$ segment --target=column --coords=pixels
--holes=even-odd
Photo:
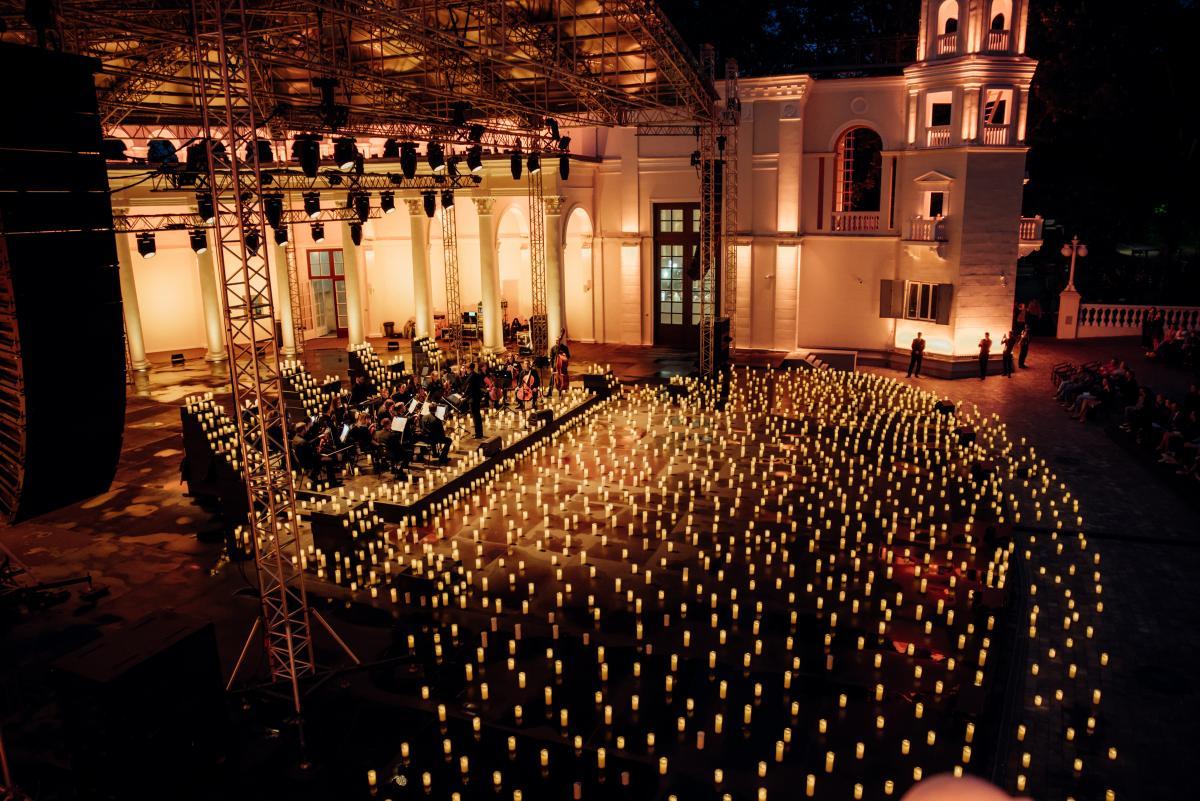
[[[274,300],[275,307],[279,310],[282,333],[282,346],[280,352],[281,356],[290,357],[295,356],[296,352],[295,331],[289,275],[289,268],[287,252],[287,245],[273,244],[272,249],[272,256],[276,279],[275,283],[277,290]]]
[[[342,221],[341,227],[344,277],[345,281],[347,312],[348,346],[361,345],[365,340],[364,322],[363,318],[361,272],[359,262],[359,246],[352,241],[350,229],[351,221]]]
[[[428,257],[428,240],[427,219],[420,199],[404,199],[409,212],[414,290],[415,330],[417,338],[433,336],[432,293],[430,271]]]
[[[223,335],[224,323],[222,317],[222,304],[219,296],[213,261],[213,239],[210,228],[206,233],[207,248],[204,253],[196,253],[207,348],[205,360],[209,362],[218,362],[227,359]]]
[[[494,352],[504,351],[503,323],[499,291],[499,272],[497,258],[497,248],[493,214],[495,201],[490,197],[474,197],[474,201],[479,219],[479,236],[483,325],[483,341],[485,349]]]
[[[136,289],[133,273],[129,234],[116,233],[115,237],[119,268],[119,278],[125,324],[126,341],[131,365],[134,370],[148,370],[151,366],[146,356]],[[126,209],[113,209],[118,215],[127,213]]]
[[[563,296],[563,282],[561,232],[561,211],[565,199],[560,196],[548,196],[544,198],[545,218],[546,294],[547,318],[547,332],[548,342],[551,346],[555,343],[565,324]]]

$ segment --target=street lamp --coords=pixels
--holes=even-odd
[[[1085,257],[1088,255],[1087,246],[1079,241],[1078,236],[1074,236],[1070,242],[1063,245],[1061,249],[1062,255],[1070,259],[1070,268],[1068,282],[1065,291],[1076,291],[1073,283],[1076,263],[1076,257]]]

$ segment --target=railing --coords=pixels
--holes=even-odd
[[[939,35],[936,41],[937,55],[949,55],[956,54],[958,50],[958,41],[957,32],[952,32]]]
[[[851,233],[876,232],[880,230],[880,213],[876,211],[865,212],[861,211],[851,211],[847,212],[833,212],[832,230],[836,232]]]
[[[1021,217],[1019,223],[1019,239],[1023,242],[1040,242],[1042,239],[1043,217],[1039,216],[1033,217]]]
[[[934,218],[915,217],[910,221],[909,240],[919,242],[942,242],[946,240],[944,220],[941,216]]]
[[[1010,127],[1007,125],[1001,125],[985,124],[983,127],[983,143],[986,145],[1005,145],[1009,144],[1009,135]]]
[[[951,129],[949,125],[943,126],[932,126],[928,128],[927,135],[927,147],[944,147],[950,145]]]
[[[1076,336],[1081,338],[1102,337],[1141,336],[1142,325],[1153,308],[1162,311],[1164,328],[1175,328],[1185,330],[1200,330],[1200,307],[1132,305],[1120,304],[1081,304],[1078,311]]]
[[[1007,30],[989,30],[987,34],[986,46],[989,53],[1000,53],[1007,52],[1009,48],[1010,32]]]

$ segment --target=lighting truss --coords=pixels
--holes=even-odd
[[[365,173],[361,175],[328,169],[313,179],[296,171],[263,169],[261,174],[268,176],[262,185],[282,191],[321,191],[326,189],[347,190],[357,189],[372,190],[384,190],[439,191],[443,189],[470,189],[477,185],[476,176],[466,175],[450,176],[418,175],[409,180],[398,173]],[[186,172],[180,169],[166,169],[155,174],[148,181],[150,192],[196,191],[207,189],[214,181],[218,192],[230,192],[236,184],[248,191],[256,191],[258,186],[247,173],[240,173],[236,182],[228,170],[222,169],[213,176]]]
[[[531,349],[534,356],[540,358],[548,357],[549,339],[547,312],[545,219],[545,206],[541,171],[528,170],[529,235],[532,295],[532,310],[529,318]]]
[[[441,217],[447,313],[447,323],[450,333],[451,347],[456,363],[462,365],[463,336],[461,295],[455,206],[447,207],[443,205],[441,211]]]
[[[114,214],[114,230],[118,233],[133,233],[202,228],[235,227],[238,223],[238,219],[233,213],[221,211],[213,223],[206,223],[197,213],[128,215]],[[282,212],[281,224],[293,225],[313,222],[360,221],[354,208],[341,207],[323,208],[317,218],[311,218],[301,209],[286,209]],[[380,211],[373,207],[370,213],[371,218],[380,217]]]
[[[723,289],[723,316],[729,320],[729,337],[735,337],[737,294],[738,173],[738,134],[740,123],[740,98],[738,92],[738,68],[735,60],[727,59],[725,65],[725,76],[724,107],[721,112],[722,131],[725,137],[723,177],[724,240]]]

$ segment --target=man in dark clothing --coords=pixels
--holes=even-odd
[[[482,410],[484,395],[484,379],[476,363],[471,363],[467,380],[465,393],[468,399],[469,409],[474,426],[474,434],[476,439],[482,439],[484,435],[483,431]]]
[[[1003,336],[1002,341],[1002,374],[1006,377],[1011,378],[1013,371],[1013,352],[1016,342],[1014,332],[1010,331]]]
[[[430,445],[435,459],[439,462],[444,463],[448,461],[449,452],[452,442],[445,432],[445,428],[441,420],[431,413],[421,416],[421,439]]]
[[[906,377],[920,377],[920,372],[923,360],[923,355],[925,348],[925,340],[923,339],[922,332],[918,332],[910,347],[911,352],[910,361]]]
[[[1026,360],[1028,355],[1030,342],[1030,336],[1029,327],[1022,329],[1018,338],[1018,367],[1023,369],[1026,368]]]
[[[987,374],[988,364],[992,342],[989,332],[985,332],[984,336],[979,343],[979,359],[980,379],[984,380]]]

